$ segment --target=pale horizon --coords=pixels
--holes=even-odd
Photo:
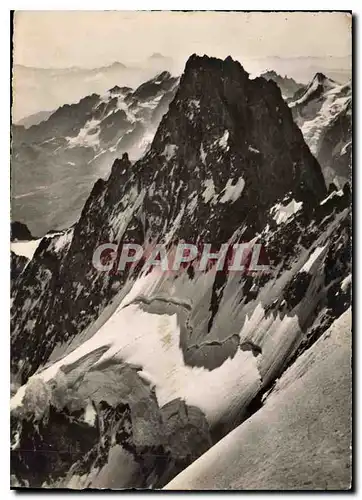
[[[229,56],[241,61],[278,57],[285,59],[292,58],[351,58],[352,35],[350,14],[341,12],[328,13],[288,12],[227,12],[117,11],[16,11],[14,17],[14,64],[35,68],[52,69],[78,68],[91,69],[108,66],[116,62],[135,67],[148,59],[156,52],[171,59],[179,66],[193,53],[223,58]]]
[[[338,80],[341,69],[343,82],[349,78],[352,61],[351,52],[352,44],[351,17],[348,13],[268,12],[232,12],[118,11],[16,11],[14,16],[13,57],[14,68],[13,89],[14,94],[13,115],[15,121],[40,111],[55,109],[66,103],[73,103],[94,92],[102,93],[116,84],[135,87],[164,70],[168,70],[175,76],[182,74],[187,60],[193,53],[224,59],[229,56],[238,61],[253,76],[272,70],[306,84],[318,72],[325,72]],[[117,62],[127,66],[104,71],[97,71],[103,68],[108,68]],[[75,74],[78,70],[96,70],[94,74],[79,74],[78,80]],[[164,57],[151,59],[153,54],[159,54]],[[67,78],[73,76],[72,81]]]

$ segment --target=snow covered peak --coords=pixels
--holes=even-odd
[[[297,107],[306,104],[312,100],[317,99],[325,92],[330,90],[338,86],[339,84],[333,80],[329,78],[322,73],[318,72],[313,78],[306,88],[303,94],[296,99],[291,101],[290,107]]]
[[[204,192],[206,186],[213,185],[213,200],[222,200],[220,194],[228,183],[235,184],[240,177],[245,183],[236,203],[243,204],[244,197],[254,207],[260,207],[256,193],[270,182],[274,188],[263,189],[262,199],[266,210],[270,208],[289,191],[293,192],[297,201],[313,200],[318,190],[317,198],[323,199],[325,189],[319,168],[307,151],[278,88],[275,83],[261,78],[251,80],[238,61],[228,58],[224,60],[203,56],[192,55],[189,59],[182,74],[176,95],[158,129],[147,157],[158,158],[159,163],[157,183],[162,178],[164,186],[169,184],[168,177],[172,174],[175,190],[181,178],[185,186],[188,182],[187,174],[191,171],[195,173],[194,190]],[[270,140],[270,131],[278,132],[282,129],[283,145],[277,145]],[[299,178],[298,170],[294,166],[300,163],[309,173],[302,174],[304,181]],[[291,162],[289,152],[293,141],[301,146],[293,149]],[[172,147],[175,152],[172,156],[163,154]],[[274,163],[271,158],[279,158]],[[229,205],[232,198],[227,198]]]
[[[320,72],[317,72],[314,77],[312,81],[317,81],[318,83],[328,87],[328,86],[332,86],[337,85],[337,82],[336,82],[328,77],[324,74]]]
[[[349,179],[351,162],[350,157],[351,131],[352,127],[351,106],[352,95],[351,82],[341,85],[321,73],[317,73],[303,94],[289,104],[296,122],[301,129],[304,137],[312,152],[317,158],[321,165],[327,185],[332,182],[342,186],[345,181]],[[332,149],[330,144],[336,144]]]
[[[12,139],[13,211],[13,217],[26,222],[32,230],[41,236],[51,229],[58,227],[64,227],[76,221],[95,181],[100,177],[105,178],[109,174],[111,166],[116,158],[127,152],[132,161],[139,159],[149,147],[158,126],[176,92],[178,81],[167,72],[161,72],[135,90],[127,86],[116,85],[101,95],[96,94],[83,98],[77,103],[63,106],[52,113],[48,120],[30,128],[14,127]],[[53,196],[63,201],[54,205]]]

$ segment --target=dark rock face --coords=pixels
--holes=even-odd
[[[159,164],[159,172],[156,183],[163,183],[171,170],[184,182],[178,199],[185,198],[194,191],[192,183],[188,182],[191,172],[197,173],[198,181],[195,186],[211,177],[218,193],[225,187],[227,180],[235,178],[235,183],[241,173],[247,187],[238,201],[226,205],[226,218],[232,227],[237,221],[233,220],[237,211],[240,222],[242,218],[240,211],[244,205],[245,215],[252,220],[264,213],[272,203],[290,191],[300,200],[314,199],[324,195],[325,189],[319,166],[309,152],[298,129],[294,126],[291,114],[281,98],[280,89],[272,82],[267,82],[263,79],[250,80],[241,65],[230,58],[223,61],[211,58],[192,56],[187,63],[177,94],[159,128],[152,145],[152,151],[138,164],[149,172],[142,164],[152,161]],[[165,148],[170,145],[177,145],[176,153],[167,165],[161,165]],[[225,149],[216,147],[224,135],[228,134]],[[201,143],[204,150],[204,163],[200,152]],[[219,225],[224,232],[225,224],[219,219]],[[268,183],[269,190],[260,189]],[[223,215],[221,208],[216,217]],[[201,112],[196,111],[199,105]]]
[[[34,239],[34,238],[28,228],[24,223],[17,221],[15,221],[11,223],[11,241],[26,241]]]
[[[28,263],[28,259],[24,256],[17,255],[13,252],[11,252],[11,259],[10,263],[11,267],[11,289],[13,289],[15,285],[15,283],[18,277],[19,277],[27,263]]]
[[[174,97],[145,156],[132,165],[126,153],[114,162],[108,180],[97,180],[83,208],[79,221],[70,229],[44,238],[23,273],[17,279],[12,312],[12,374],[31,387],[41,376],[28,380],[37,371],[59,359],[63,364],[44,388],[45,411],[38,415],[26,391],[20,406],[16,406],[13,427],[23,440],[33,439],[38,427],[31,419],[42,422],[42,432],[49,440],[49,423],[45,416],[51,405],[56,408],[55,414],[67,407],[64,418],[71,418],[79,432],[89,435],[84,441],[84,460],[80,459],[66,478],[69,456],[53,465],[57,477],[45,466],[35,474],[29,470],[29,459],[15,451],[13,473],[33,483],[57,481],[57,485],[67,485],[70,477],[86,475],[88,485],[93,483],[92,471],[110,467],[110,452],[117,444],[131,454],[137,469],[133,487],[158,487],[170,479],[211,445],[210,432],[219,438],[247,416],[253,401],[258,401],[295,355],[316,339],[349,305],[349,291],[344,282],[350,273],[350,193],[348,189],[325,200],[327,192],[320,166],[310,151],[277,85],[262,78],[252,80],[238,62],[193,55],[188,61]],[[178,392],[179,379],[174,380],[172,393],[161,406],[156,397],[159,387],[154,388],[139,375],[143,367],[115,355],[102,360],[110,347],[109,340],[70,362],[65,358],[92,337],[94,322],[101,328],[110,308],[116,307],[141,278],[141,266],[103,273],[96,270],[92,262],[93,252],[101,243],[164,243],[169,249],[180,240],[195,244],[211,243],[216,250],[225,242],[252,241],[264,244],[272,270],[265,274],[200,273],[191,266],[183,273],[155,278],[150,297],[137,292],[128,306],[150,316],[176,316],[180,334],[177,343],[183,368],[207,373],[212,378],[214,370],[232,364],[242,353],[255,371],[246,392],[237,391],[232,406],[220,411],[207,413],[211,400],[228,396],[227,392],[193,404],[183,401]],[[105,427],[103,433],[83,425],[83,415],[90,398]],[[159,334],[166,347],[171,341],[161,326]],[[167,375],[172,378],[178,367],[173,365]],[[25,418],[33,423],[24,430],[22,426]],[[279,334],[279,325],[285,325],[284,337]],[[129,475],[122,484],[129,485]],[[120,331],[128,327],[120,323]],[[144,86],[139,93],[148,93]]]
[[[161,488],[178,473],[208,449],[211,445],[208,425],[203,414],[198,408],[190,407],[180,400],[174,400],[160,410],[153,394],[149,394],[149,398],[131,402],[110,404],[105,400],[89,402],[86,408],[79,406],[74,408],[74,399],[70,403],[73,407],[50,403],[43,415],[37,416],[29,412],[24,414],[21,419],[14,416],[11,423],[12,433],[11,470],[18,481],[17,485],[35,488],[54,485],[61,485],[63,481],[76,478],[81,482],[73,487],[92,488],[91,477],[98,474],[108,475],[108,481],[114,480],[112,453],[116,450],[126,455],[127,460],[134,464],[135,473],[130,487],[147,488]],[[127,481],[127,475],[116,467],[116,475],[122,477]]]

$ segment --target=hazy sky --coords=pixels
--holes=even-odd
[[[309,56],[348,56],[351,52],[351,17],[343,13],[294,13],[180,12],[88,11],[17,11],[15,15],[14,46],[14,63],[38,67],[97,67],[120,61],[128,64],[140,62],[156,51],[177,60],[184,60],[192,53],[205,54],[220,57],[230,55],[239,60],[272,56],[286,57]]]

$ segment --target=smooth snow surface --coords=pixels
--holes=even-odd
[[[102,346],[108,346],[107,351],[93,364],[93,369],[107,360],[117,363],[125,362],[142,367],[139,373],[155,387],[157,397],[160,407],[178,397],[185,400],[187,404],[197,406],[205,413],[211,425],[220,420],[223,415],[227,414],[244,399],[248,400],[259,387],[260,377],[256,359],[251,351],[238,350],[234,358],[228,359],[217,369],[210,371],[201,367],[191,367],[184,364],[182,352],[179,346],[180,332],[176,314],[151,314],[142,310],[137,304],[126,305],[127,296],[114,313],[95,335],[64,358],[29,379],[27,386],[22,386],[12,399],[11,404],[13,410],[20,405],[28,386],[34,385],[35,381],[47,382],[56,376],[60,368],[77,362],[85,355],[95,351]]]
[[[350,429],[351,409],[351,308],[338,318],[312,347],[299,357],[297,361],[285,372],[262,408],[210,449],[169,483],[164,489],[171,490],[197,490],[216,489],[238,490],[265,489],[280,490],[314,489],[325,490],[349,488],[351,479],[351,434],[345,429]]]
[[[20,256],[24,256],[31,260],[34,254],[40,243],[41,239],[42,238],[34,240],[26,241],[11,242],[11,249],[15,254]]]

